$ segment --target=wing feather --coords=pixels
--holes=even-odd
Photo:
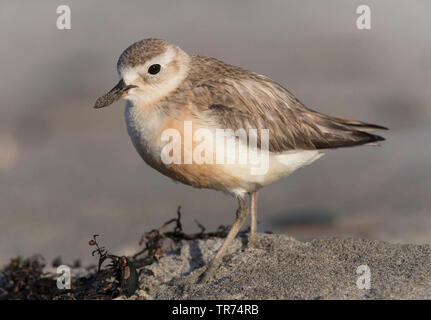
[[[307,108],[292,94],[287,90],[267,77],[225,64],[219,60],[205,58],[207,65],[215,64],[212,69],[210,65],[208,70],[213,76],[195,83],[192,89],[194,102],[205,119],[212,119],[219,128],[240,129],[269,129],[269,148],[271,152],[283,152],[295,149],[309,150],[348,147],[385,140],[381,137],[361,130],[387,129],[381,126],[350,120],[325,115]]]

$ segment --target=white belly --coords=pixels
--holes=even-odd
[[[232,176],[248,182],[250,189],[253,189],[256,185],[265,186],[281,178],[290,174],[296,170],[302,167],[310,164],[324,155],[323,152],[315,150],[295,150],[280,154],[269,153],[267,170],[263,167],[249,164],[243,165],[227,165],[223,168]],[[236,193],[240,193],[249,192],[254,190],[236,190]],[[257,172],[253,173],[252,170],[258,168]]]

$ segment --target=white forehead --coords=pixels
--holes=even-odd
[[[154,64],[160,64],[162,68],[171,62],[177,55],[177,51],[174,47],[170,46],[164,52],[148,60],[143,64],[138,65],[131,67],[126,66],[120,70],[120,76],[124,79],[125,83],[130,83],[134,80],[139,77],[140,74],[146,74],[150,66]]]

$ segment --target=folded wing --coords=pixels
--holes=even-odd
[[[366,132],[370,130],[387,129],[382,126],[351,120],[334,117],[322,114],[307,108],[286,89],[266,77],[240,69],[241,73],[235,70],[235,78],[226,73],[223,77],[208,79],[195,85],[192,90],[195,103],[200,112],[204,114],[206,119],[212,119],[217,127],[236,130],[241,129],[269,129],[269,148],[271,152],[284,152],[296,149],[309,150],[348,147],[379,142],[385,140],[383,137]]]

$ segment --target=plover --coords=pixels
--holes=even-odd
[[[209,264],[201,280],[206,281],[212,278],[228,246],[238,233],[249,213],[251,212],[251,224],[248,245],[256,245],[258,191],[263,187],[318,159],[328,151],[338,148],[377,143],[386,139],[366,131],[386,129],[382,126],[325,115],[304,106],[295,96],[282,86],[265,76],[231,65],[210,57],[188,54],[178,47],[161,39],[146,39],[130,45],[120,56],[116,67],[121,81],[110,91],[96,100],[95,108],[106,107],[121,98],[126,98],[125,116],[128,132],[135,148],[146,163],[168,177],[194,187],[219,190],[232,195],[238,199],[239,205],[234,222],[223,244]],[[212,133],[221,128],[236,132],[242,129],[267,130],[266,141],[263,135],[256,137],[256,148],[268,155],[268,169],[259,174],[254,174],[248,170],[256,164],[234,161],[222,163],[194,161],[193,152],[199,142],[195,140],[186,148],[186,124],[192,124],[192,135],[202,128]],[[163,137],[165,132],[177,132],[182,136],[180,161],[168,162],[163,160],[163,150],[168,142]],[[219,144],[211,142],[214,147],[214,154],[221,152]],[[245,141],[234,134],[233,139],[241,145]],[[228,152],[240,155],[236,148]]]

